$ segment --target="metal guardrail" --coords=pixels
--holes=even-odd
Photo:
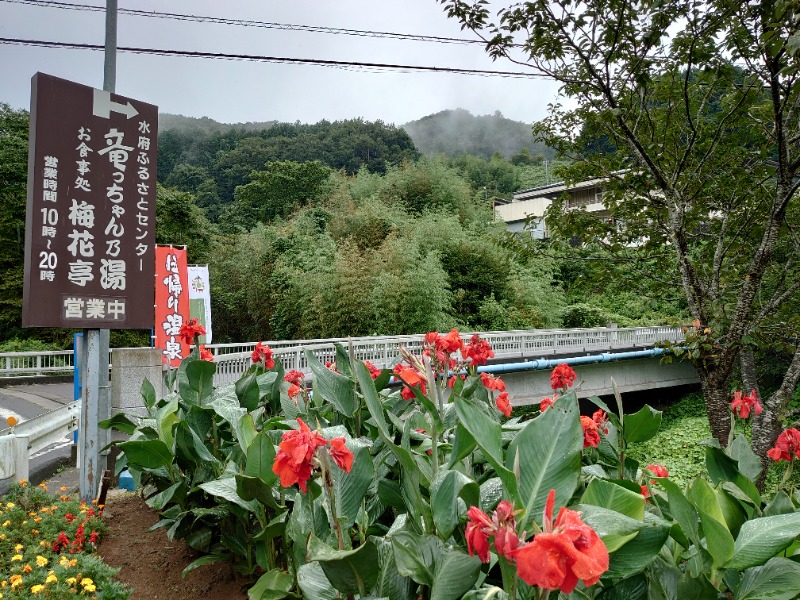
[[[579,353],[648,347],[665,340],[675,342],[683,340],[684,336],[680,328],[658,326],[658,327],[530,330],[488,332],[479,333],[492,345],[497,360],[568,355]],[[413,352],[420,352],[423,334],[411,335],[272,341],[266,341],[286,369],[308,370],[308,365],[302,349],[310,349],[322,362],[333,361],[335,357],[335,344],[352,344],[357,358],[370,361],[379,366],[388,366],[396,358],[398,345],[403,345]],[[55,351],[0,353],[0,377],[15,377],[37,375],[71,374],[74,367],[74,355],[72,350]],[[256,342],[227,344],[212,344],[207,346],[214,354],[219,369],[215,383],[227,383],[238,378],[250,365],[249,356]],[[463,333],[462,337],[467,340],[472,333]],[[109,361],[113,365],[113,349]]]
[[[16,480],[27,480],[29,476],[29,461],[31,455],[54,443],[61,441],[69,435],[77,428],[80,420],[81,402],[72,402],[58,409],[27,420],[4,432],[0,437],[0,480],[14,476]]]
[[[666,327],[645,327],[641,328],[612,328],[508,331],[498,332],[483,332],[479,335],[491,344],[497,361],[578,355],[582,353],[651,347],[657,343],[665,341],[678,342],[685,338],[680,328]],[[402,345],[415,354],[421,352],[423,335],[360,337],[268,343],[273,351],[273,358],[281,363],[285,370],[296,369],[307,373],[311,370],[303,350],[310,350],[322,363],[335,361],[336,344],[351,345],[357,360],[368,360],[379,367],[390,367],[398,359],[398,347]],[[251,365],[250,355],[256,343],[224,346],[235,346],[236,351],[216,353],[215,360],[217,367],[214,384],[220,385],[236,381]],[[471,334],[466,332],[461,338],[468,340]]]

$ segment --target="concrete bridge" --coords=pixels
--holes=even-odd
[[[526,330],[479,333],[492,345],[495,357],[486,369],[502,373],[514,405],[536,403],[552,393],[548,374],[557,363],[571,363],[579,377],[578,395],[582,397],[610,394],[612,376],[622,393],[698,383],[692,364],[676,361],[671,364],[662,364],[658,344],[663,341],[680,342],[685,336],[679,328],[664,327],[621,328],[604,327],[588,329]],[[424,335],[402,335],[264,342],[271,346],[275,360],[281,362],[285,370],[295,369],[311,374],[304,350],[309,350],[323,363],[335,360],[337,344],[345,345],[359,360],[368,360],[377,366],[390,368],[398,361],[400,345],[419,355]],[[147,376],[159,392],[161,385],[161,365],[157,349],[112,349],[111,393],[113,408],[125,410],[141,404],[138,393],[143,378]],[[0,354],[0,378],[55,374],[71,376],[74,356],[71,351]],[[217,367],[214,384],[222,385],[236,381],[251,365],[250,355],[257,342],[210,345]],[[12,406],[4,406],[0,397],[0,416]],[[472,334],[466,333],[461,335],[466,339]]]

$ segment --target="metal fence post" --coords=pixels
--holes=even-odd
[[[29,452],[28,450],[29,440],[28,436],[18,436],[14,435],[14,446],[13,450],[14,458],[14,476],[16,481],[28,480],[29,476]]]

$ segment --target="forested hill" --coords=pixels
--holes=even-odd
[[[418,150],[426,155],[443,154],[452,157],[464,154],[488,158],[498,152],[506,158],[510,158],[527,148],[531,157],[553,158],[554,152],[543,144],[534,140],[530,124],[514,121],[506,118],[498,111],[491,115],[476,116],[461,108],[453,110],[445,110],[408,123],[402,126],[412,139]]]
[[[370,122],[360,119],[332,122],[324,121],[314,124],[267,123],[265,128],[251,131],[240,125],[222,125],[216,130],[211,119],[176,119],[162,114],[158,144],[158,178],[161,183],[197,193],[200,206],[231,203],[235,187],[249,183],[251,172],[263,169],[269,162],[284,161],[304,162],[317,161],[331,168],[354,174],[364,167],[373,173],[385,173],[388,168],[419,156],[412,140],[404,130],[380,121]],[[171,121],[179,125],[175,128],[164,128]],[[188,126],[196,122],[198,128]]]

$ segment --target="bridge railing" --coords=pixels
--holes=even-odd
[[[663,341],[679,342],[685,338],[680,328],[666,327],[646,327],[642,328],[613,328],[509,331],[480,333],[481,337],[490,343],[495,354],[495,359],[500,361],[518,358],[527,359],[579,354],[587,352],[606,351],[648,347]],[[281,362],[285,370],[296,369],[307,373],[311,370],[303,350],[309,350],[322,364],[335,361],[337,343],[351,349],[358,360],[367,360],[380,367],[388,367],[397,361],[399,345],[403,346],[413,353],[420,353],[424,336],[420,335],[381,336],[267,343],[272,348],[274,360]],[[237,344],[237,352],[218,353],[215,358],[217,365],[216,384],[229,383],[238,379],[251,365],[250,354],[257,343],[247,344]],[[472,334],[461,334],[466,341]]]
[[[680,342],[685,336],[679,327],[657,327],[527,330],[488,332],[479,333],[492,345],[497,360],[545,357],[603,351],[648,347],[663,341]],[[264,342],[272,348],[276,360],[280,360],[285,369],[310,370],[303,351],[309,348],[322,363],[335,361],[335,344],[352,345],[355,356],[361,360],[368,360],[379,366],[390,366],[397,358],[400,344],[416,354],[420,352],[424,335],[411,335],[272,341]],[[70,374],[74,366],[74,355],[72,350],[44,351],[0,353],[0,377]],[[250,356],[257,342],[229,344],[211,344],[207,347],[214,353],[217,364],[217,383],[233,382],[250,366]],[[472,334],[465,332],[462,337],[467,340]],[[113,349],[110,360],[113,365]]]
[[[72,350],[62,350],[58,351],[40,351],[0,353],[0,377],[13,377],[68,374],[72,373],[74,366],[74,354]]]

